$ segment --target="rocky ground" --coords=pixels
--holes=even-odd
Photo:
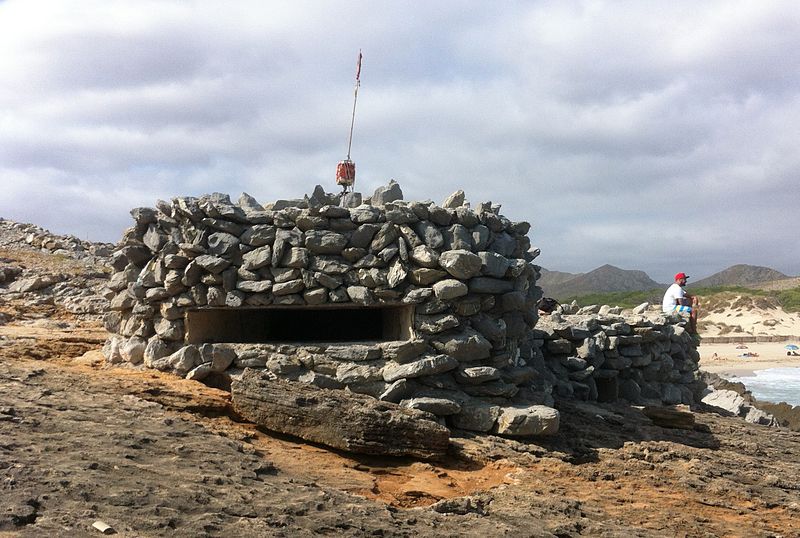
[[[158,372],[105,366],[98,351],[106,334],[92,307],[102,292],[102,253],[81,255],[45,250],[26,239],[28,235],[0,220],[0,273],[0,414],[0,536],[98,536],[91,524],[101,519],[122,536],[298,536],[332,534],[356,536],[796,536],[800,535],[800,433],[748,424],[741,420],[693,408],[695,425],[686,430],[658,426],[638,408],[620,405],[555,402],[563,416],[560,433],[552,438],[521,441],[454,431],[448,457],[434,463],[394,458],[358,457],[263,431],[239,419],[232,410],[228,393]],[[58,281],[20,292],[19,282],[48,276],[57,273]]]

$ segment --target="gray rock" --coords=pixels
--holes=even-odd
[[[327,256],[312,256],[309,268],[314,271],[318,271],[330,275],[338,275],[346,273],[353,266],[342,260]]]
[[[400,364],[388,363],[384,368],[382,373],[384,381],[388,382],[392,382],[402,379],[406,379],[413,378],[441,373],[452,370],[458,366],[458,361],[452,357],[445,355],[428,355],[423,358],[404,364]]]
[[[465,250],[471,252],[474,246],[472,243],[472,235],[467,228],[459,224],[454,224],[447,229],[444,233],[444,250]]]
[[[309,263],[309,253],[308,249],[300,247],[291,247],[284,255],[281,261],[281,266],[292,268],[306,268]]]
[[[402,300],[403,304],[417,304],[422,302],[426,300],[432,296],[433,292],[432,288],[426,288],[409,288],[406,293]]]
[[[384,269],[371,268],[373,269],[359,269],[357,275],[360,284],[369,288],[375,288],[381,286],[386,286],[388,283],[388,271]]]
[[[307,290],[303,292],[303,298],[307,304],[311,305],[315,305],[322,304],[326,303],[328,299],[328,292],[327,288],[321,287],[313,289]]]
[[[476,225],[472,230],[472,240],[475,251],[484,251],[488,246],[489,242],[491,238],[491,232],[486,226],[482,225]]]
[[[64,278],[59,275],[44,275],[30,278],[22,279],[13,282],[9,287],[9,291],[23,293],[41,290],[61,281]]]
[[[324,230],[313,230],[305,233],[305,247],[311,252],[315,254],[339,254],[347,246],[348,240],[344,235],[335,232]]]
[[[272,292],[274,296],[280,296],[292,294],[300,292],[304,289],[304,283],[302,279],[296,279],[287,282],[275,283],[272,288]]]
[[[779,427],[780,425],[779,421],[772,415],[754,407],[749,407],[747,413],[744,418],[746,422],[774,427]]]
[[[270,291],[272,288],[272,282],[267,280],[261,281],[239,281],[236,286],[237,289],[243,292],[252,293],[264,293]]]
[[[468,293],[468,286],[459,280],[453,279],[446,279],[434,283],[432,287],[435,295],[439,299],[444,301],[467,295]]]
[[[409,408],[416,409],[434,414],[438,416],[447,416],[456,414],[461,411],[461,406],[458,402],[445,398],[423,397],[419,397],[401,401],[399,405]]]
[[[242,268],[249,271],[254,271],[270,264],[272,259],[272,253],[271,246],[267,245],[256,248],[242,255]]]
[[[410,280],[414,283],[423,286],[427,286],[448,276],[448,273],[442,270],[426,268],[413,268],[409,276]]]
[[[446,198],[443,202],[442,205],[443,208],[455,208],[464,205],[465,198],[465,194],[463,190],[457,190]]]
[[[379,400],[398,403],[412,393],[414,389],[414,387],[410,381],[406,379],[400,379],[388,385],[384,392],[379,395]]]
[[[402,225],[416,222],[420,219],[411,208],[405,206],[401,206],[393,204],[387,204],[386,209],[385,217],[387,221],[395,224]]]
[[[178,341],[183,339],[184,333],[184,324],[182,319],[175,320],[159,319],[154,325],[155,333],[162,339],[166,341]]]
[[[452,210],[436,206],[432,206],[428,208],[429,220],[433,223],[439,226],[448,226],[452,220],[454,216],[454,212]]]
[[[154,224],[150,224],[147,231],[144,235],[143,240],[144,244],[154,253],[157,253],[167,240],[166,234],[159,233],[157,226]]]
[[[258,247],[266,245],[274,242],[276,235],[276,228],[270,225],[261,224],[257,225],[254,225],[243,232],[240,238],[241,242],[249,246]]]
[[[347,296],[349,297],[351,301],[358,304],[367,305],[374,303],[374,300],[368,288],[364,286],[348,286],[346,289]]]
[[[514,290],[514,282],[507,280],[497,279],[489,277],[476,277],[469,280],[468,284],[470,293],[500,294],[509,292]]]
[[[472,329],[466,329],[456,334],[443,338],[438,338],[432,341],[432,344],[439,352],[444,353],[461,361],[467,362],[481,360],[489,357],[492,348],[492,344],[483,335]]]
[[[385,342],[380,344],[383,357],[388,360],[392,360],[398,363],[403,364],[408,362],[418,357],[427,350],[427,341],[420,339],[413,339],[412,340]]]
[[[123,359],[131,364],[139,364],[143,362],[145,349],[146,349],[147,343],[143,338],[135,336],[127,340],[120,348],[120,352]]]
[[[712,390],[700,400],[707,405],[722,409],[736,416],[743,416],[746,412],[745,408],[746,404],[744,398],[734,391],[723,389],[718,390]]]
[[[232,385],[232,399],[235,410],[245,418],[263,427],[352,452],[382,455],[409,455],[423,458],[438,457],[445,453],[449,445],[449,430],[432,420],[430,414],[363,396],[313,387],[300,383],[292,383],[281,380],[271,380],[265,375],[254,370],[246,370]]]
[[[270,269],[270,273],[273,277],[272,280],[277,283],[286,282],[300,278],[302,276],[302,272],[296,268],[281,268],[271,267]]]
[[[496,405],[492,405],[478,401],[469,401],[463,403],[460,412],[449,419],[454,427],[469,431],[484,432],[489,432],[494,427],[499,416],[501,408]]]
[[[231,262],[218,256],[206,255],[200,255],[193,260],[193,263],[213,274],[219,274],[231,264]]]
[[[209,376],[213,371],[210,363],[202,363],[191,370],[186,374],[185,378],[189,380],[201,381]]]
[[[222,345],[204,344],[199,348],[201,361],[204,363],[209,364],[212,372],[224,372],[236,359],[236,352],[228,346]]]
[[[340,207],[336,205],[326,205],[320,208],[319,213],[321,216],[329,218],[349,218],[350,212],[346,207]]]
[[[171,369],[178,375],[184,376],[196,366],[200,364],[200,355],[197,347],[190,345],[182,347],[176,352],[162,360],[163,361],[160,365],[162,370]]]
[[[549,407],[538,405],[526,407],[503,407],[492,431],[497,434],[515,437],[542,435],[553,435],[558,432],[560,415],[558,411]]]
[[[491,277],[499,278],[503,278],[506,274],[510,266],[509,260],[503,256],[494,252],[483,251],[478,253],[481,260],[481,274]]]
[[[516,240],[509,234],[505,232],[496,235],[489,246],[489,250],[506,257],[513,256],[517,246]]]
[[[437,334],[449,329],[455,328],[459,325],[459,321],[454,315],[450,314],[424,315],[417,314],[415,317],[415,326],[422,332],[430,334]]]
[[[383,212],[378,208],[367,205],[361,205],[351,209],[350,212],[351,220],[357,224],[374,223],[379,221],[383,215]]]
[[[395,260],[391,265],[387,277],[387,286],[391,289],[395,288],[405,281],[408,275],[408,272],[403,263],[399,260]]]
[[[387,186],[378,187],[374,192],[371,198],[371,205],[382,206],[388,203],[403,199],[403,194],[399,184],[395,180],[391,180]]]
[[[239,244],[239,238],[226,232],[217,232],[212,234],[208,238],[208,250],[209,254],[217,256],[227,256],[236,250]]]
[[[370,244],[370,251],[374,252],[378,252],[385,248],[399,237],[399,232],[397,226],[391,222],[387,222],[378,230]]]
[[[432,249],[438,249],[442,247],[444,243],[444,238],[440,230],[433,224],[427,221],[419,221],[414,227],[414,229],[418,235],[426,245]]]
[[[460,383],[470,385],[477,385],[483,383],[500,379],[500,372],[497,368],[486,366],[478,366],[476,367],[461,367],[456,370],[454,374],[456,380]]]
[[[238,290],[234,290],[227,293],[225,297],[225,306],[232,308],[238,308],[242,306],[247,296],[245,293]]]
[[[409,255],[412,261],[414,261],[418,266],[429,268],[437,268],[439,265],[439,253],[432,248],[426,245],[420,245],[412,249]]]
[[[350,363],[344,363],[339,366],[336,371],[336,380],[344,384],[361,383],[382,380],[381,370],[375,367]]]
[[[297,378],[300,382],[313,385],[325,389],[340,389],[344,387],[344,385],[331,376],[310,371]]]
[[[381,357],[381,347],[355,344],[349,345],[334,345],[328,346],[325,352],[326,356],[332,359],[344,361],[358,362],[377,359]]]

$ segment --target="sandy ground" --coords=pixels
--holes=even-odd
[[[699,347],[701,369],[726,377],[736,376],[740,377],[750,375],[753,371],[782,367],[800,367],[800,356],[786,356],[787,350],[783,347],[790,342],[778,342],[774,343],[754,343],[740,344],[730,343],[722,344],[716,343],[710,344],[702,343]],[[757,354],[753,357],[743,357],[745,353]],[[747,348],[737,348],[737,345],[745,345]]]
[[[708,336],[726,335],[731,336],[748,336],[767,335],[800,336],[800,313],[788,313],[781,308],[761,308],[752,304],[739,306],[734,299],[729,308],[721,309],[711,312],[704,310],[701,302],[700,320],[706,325],[706,329],[701,332]]]

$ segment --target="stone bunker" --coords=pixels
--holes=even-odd
[[[696,389],[697,351],[680,318],[668,318],[657,312],[589,309],[580,313],[564,308],[539,323],[537,304],[543,292],[536,284],[540,268],[532,263],[539,251],[531,246],[528,222],[513,222],[500,214],[500,206],[487,202],[471,206],[459,190],[441,204],[403,200],[399,184],[391,182],[364,201],[359,193],[328,194],[319,186],[311,196],[262,205],[244,193],[236,204],[223,194],[179,198],[131,211],[135,225],[127,230],[112,256],[113,275],[108,286],[111,311],[104,320],[110,335],[103,350],[108,361],[154,368],[218,386],[227,386],[248,368],[321,389],[343,389],[432,414],[443,424],[461,429],[515,435],[550,434],[558,429],[558,412],[551,408],[556,397],[611,401],[621,397],[637,403],[692,403]]]

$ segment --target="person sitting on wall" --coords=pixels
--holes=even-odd
[[[689,315],[689,331],[696,334],[697,314],[699,304],[697,296],[687,295],[683,289],[689,277],[684,272],[680,272],[675,275],[673,284],[667,289],[662,302],[662,309],[665,313],[676,312]]]

